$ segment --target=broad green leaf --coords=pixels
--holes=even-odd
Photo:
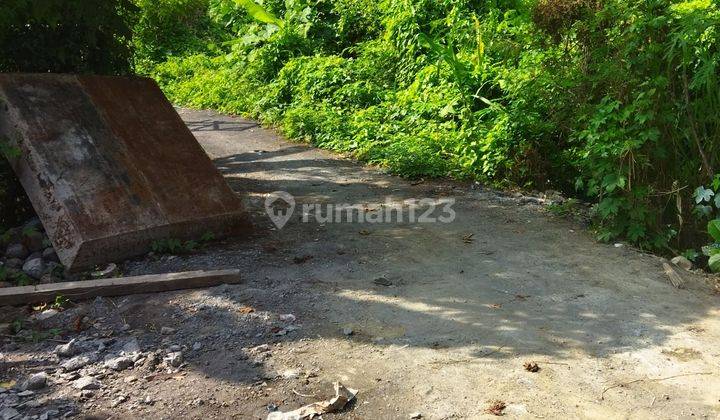
[[[717,242],[720,242],[720,219],[716,219],[711,221],[708,223],[708,232],[713,239]]]
[[[719,253],[710,257],[709,262],[709,266],[712,271],[716,273],[720,272],[720,253]]]
[[[696,203],[699,204],[703,202],[711,202],[712,197],[716,194],[710,189],[707,189],[703,186],[701,186],[696,189],[694,194],[695,200]]]
[[[261,22],[275,25],[282,28],[284,25],[284,21],[278,18],[258,4],[251,0],[235,0],[237,5],[244,7],[249,15],[255,19]]]

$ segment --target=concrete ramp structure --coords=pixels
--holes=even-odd
[[[167,239],[195,239],[210,231],[217,236],[240,233],[249,227],[239,197],[233,192],[154,81],[146,78],[62,75],[52,74],[0,74],[0,137],[21,150],[21,156],[11,159],[11,163],[42,222],[62,263],[70,269],[86,268],[148,252],[154,240]]]

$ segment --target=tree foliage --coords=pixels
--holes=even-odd
[[[211,0],[207,10],[234,41],[224,44],[219,52],[171,57],[151,70],[169,95],[179,103],[249,115],[279,126],[288,136],[359,157],[406,176],[453,176],[539,189],[555,188],[595,203],[594,214],[600,239],[626,238],[646,248],[677,248],[707,240],[707,217],[695,214],[692,193],[697,186],[710,183],[720,162],[720,86],[718,82],[720,55],[720,10],[713,0],[536,0],[500,0],[481,2],[466,0],[267,0],[250,5],[228,0]],[[264,12],[284,23],[258,18]]]
[[[102,0],[96,1],[74,0],[3,0],[0,16],[0,72],[48,72],[122,74],[130,72],[132,53],[130,46],[132,35],[132,22],[137,9],[131,0]]]

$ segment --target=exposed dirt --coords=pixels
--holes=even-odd
[[[0,397],[21,414],[38,415],[52,408],[63,414],[145,418],[266,418],[271,409],[288,411],[332,396],[334,380],[359,391],[356,401],[343,412],[325,418],[409,418],[418,413],[429,419],[495,417],[645,418],[716,417],[720,416],[720,298],[712,293],[707,279],[685,273],[688,288],[681,291],[670,286],[659,259],[622,247],[597,243],[579,225],[551,216],[542,206],[467,184],[445,181],[411,182],[303,145],[289,143],[252,122],[209,112],[181,110],[181,114],[232,186],[244,197],[257,231],[252,237],[226,240],[189,255],[145,259],[123,263],[124,275],[206,268],[241,268],[243,285],[84,302],[43,322],[63,328],[62,340],[78,337],[112,351],[136,337],[142,352],[132,368],[116,372],[96,363],[78,372],[97,377],[103,388],[81,395],[58,365],[54,342],[22,343],[7,338],[1,346],[0,381],[21,380],[42,369],[50,374],[50,386],[22,399],[7,390]],[[456,221],[449,223],[331,223],[303,222],[299,211],[303,203],[361,203],[372,209],[385,202],[424,197],[455,200]],[[265,195],[279,189],[293,194],[299,204],[285,228],[276,230],[264,210]],[[180,349],[185,365],[153,367],[148,361]],[[80,332],[73,332],[77,315],[87,315]]]

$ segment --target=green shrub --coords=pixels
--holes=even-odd
[[[470,0],[386,0],[382,1],[266,0],[261,5],[283,22],[258,22],[224,0],[211,1],[212,18],[227,31],[216,39],[235,39],[222,53],[192,48],[183,57],[173,56],[151,69],[171,99],[183,104],[248,115],[279,126],[286,135],[387,167],[392,172],[407,176],[451,176],[540,189],[556,189],[594,203],[595,225],[601,240],[627,239],[647,249],[686,249],[707,240],[702,221],[692,216],[692,187],[709,183],[720,162],[720,90],[718,80],[720,11],[712,0],[604,0],[559,0],[474,2]]]

